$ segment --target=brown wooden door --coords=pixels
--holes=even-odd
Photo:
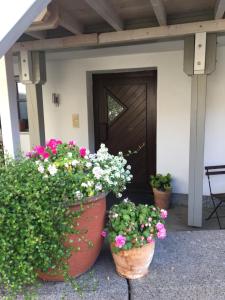
[[[130,188],[141,189],[149,188],[149,175],[155,174],[156,166],[156,71],[149,71],[147,72],[124,73],[114,74],[109,74],[93,75],[94,114],[95,126],[95,141],[96,149],[98,149],[101,143],[105,143],[111,153],[116,154],[121,150],[125,155],[129,150],[139,152],[136,154],[130,155],[127,159],[132,168],[132,173],[134,177]]]

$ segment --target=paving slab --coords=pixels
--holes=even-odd
[[[225,300],[225,230],[211,230],[209,231],[197,231],[171,232],[165,240],[161,241],[157,241],[156,246],[155,254],[151,264],[149,274],[144,278],[136,280],[130,280],[130,300],[175,300],[184,300],[188,299],[193,300]]]

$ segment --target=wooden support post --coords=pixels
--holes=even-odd
[[[20,79],[26,86],[27,101],[28,115],[29,128],[30,142],[30,146],[31,150],[35,145],[45,145],[45,136],[44,115],[43,106],[42,85],[46,80],[46,71],[45,56],[44,52],[38,52],[36,51],[31,53],[26,51],[22,51],[20,57]],[[26,70],[30,70],[30,75],[23,76],[25,71],[26,75],[27,74]],[[24,59],[24,57],[30,57],[30,59]]]
[[[43,106],[42,89],[42,85],[40,84],[26,84],[27,100],[28,116],[29,126],[30,144],[31,150],[34,146],[39,145],[44,145],[45,143],[45,137],[44,116]]]
[[[14,78],[12,53],[8,52],[7,54],[0,59],[0,110],[2,130],[2,134],[4,149],[5,153],[15,158],[20,150],[19,122],[18,121],[17,96],[16,87],[16,83]]]
[[[189,164],[189,184],[188,207],[188,226],[202,227],[202,206],[203,186],[204,164],[204,149],[205,127],[206,100],[207,84],[207,75],[211,73],[215,70],[216,60],[216,34],[208,34],[198,33],[193,37],[189,37],[185,40],[184,47],[184,72],[188,75],[192,76],[191,112],[190,127],[190,141]]]
[[[204,149],[205,127],[205,121],[206,99],[206,91],[207,75],[193,75],[192,80],[191,112],[190,129],[190,144],[189,167],[189,186],[188,209],[188,225],[191,226],[202,227],[202,206],[203,184],[204,160]]]

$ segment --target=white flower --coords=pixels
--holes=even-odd
[[[94,185],[94,182],[92,181],[88,181],[87,184],[90,188],[91,187]]]
[[[103,171],[100,167],[94,167],[92,171],[96,179],[100,179],[104,172]]]
[[[115,212],[113,215],[113,218],[117,218],[118,216],[117,212],[116,214]]]
[[[97,183],[95,186],[95,188],[97,191],[101,191],[102,189],[102,184],[101,183]]]
[[[84,183],[84,182],[80,185],[83,187],[88,187],[87,183]]]
[[[53,165],[49,165],[48,168],[48,172],[49,170],[50,175],[54,176],[57,172],[57,168]]]
[[[122,196],[121,192],[120,194],[119,192],[117,195],[118,198],[121,198]]]
[[[79,162],[77,160],[73,160],[72,162],[72,166],[76,166]]]
[[[72,152],[68,152],[68,154],[67,154],[69,158],[72,158]]]
[[[118,172],[116,172],[115,175],[116,178],[119,178],[120,177],[120,173]]]
[[[126,168],[129,170],[131,170],[131,166],[129,165],[128,164]]]
[[[126,203],[128,202],[128,198],[126,198],[122,201]]]
[[[38,170],[40,173],[44,173],[45,170],[43,165],[39,165]]]
[[[89,168],[93,165],[92,164],[91,162],[87,162],[86,165],[87,168]]]
[[[68,165],[70,164],[66,163],[63,165],[67,168],[70,166]]]
[[[82,199],[83,195],[80,191],[76,191],[76,195],[78,199],[78,200]]]
[[[34,164],[38,165],[42,162],[38,160],[34,162],[36,163]]]

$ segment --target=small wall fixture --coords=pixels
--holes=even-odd
[[[55,106],[59,107],[60,103],[60,95],[56,93],[52,93],[52,102]]]

